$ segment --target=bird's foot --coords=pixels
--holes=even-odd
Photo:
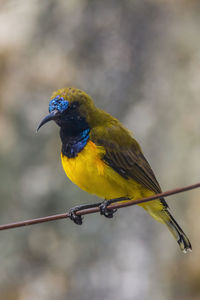
[[[108,218],[113,218],[114,213],[118,210],[116,209],[111,209],[107,207],[113,202],[110,200],[106,200],[104,201],[103,201],[99,207],[100,211],[100,214],[103,215]]]
[[[113,203],[120,202],[120,201],[131,200],[127,197],[119,197],[121,198],[117,198],[103,201],[102,203],[89,204],[83,205],[79,205],[69,209],[69,217],[74,223],[78,225],[82,225],[83,221],[83,217],[81,215],[77,215],[77,212],[81,210],[88,209],[96,207],[99,207],[100,211],[100,214],[103,215],[108,218],[113,218],[114,213],[118,210],[115,208],[108,208],[109,205]]]
[[[83,221],[83,217],[81,215],[77,215],[76,212],[80,210],[81,210],[81,206],[76,206],[72,208],[70,208],[69,212],[69,216],[72,221],[74,221],[74,223],[78,225],[82,225]]]
[[[114,213],[118,210],[116,208],[110,209],[112,208],[108,208],[108,207],[110,204],[122,201],[130,200],[130,198],[129,198],[125,196],[125,197],[116,198],[108,200],[103,201],[100,205],[99,207],[100,211],[100,214],[103,215],[108,218],[113,218]]]
[[[82,225],[83,221],[83,217],[81,215],[77,215],[76,213],[81,210],[88,209],[96,207],[97,207],[102,203],[96,203],[94,204],[90,204],[80,205],[70,208],[69,212],[69,216],[72,221],[74,221],[74,223],[78,225]]]

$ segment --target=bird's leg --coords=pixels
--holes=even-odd
[[[82,205],[78,205],[74,207],[70,208],[69,212],[69,216],[72,221],[74,221],[74,223],[78,225],[82,225],[83,221],[83,217],[81,215],[77,215],[76,212],[81,210],[97,207],[98,207],[103,203],[99,202],[101,203],[90,204]]]
[[[105,200],[101,203],[99,207],[100,211],[100,214],[103,215],[108,218],[113,218],[113,214],[118,210],[116,209],[112,209],[107,207],[110,205],[110,204],[122,201],[129,200],[131,199],[127,197],[121,197],[119,198],[112,199],[108,200]]]
[[[81,215],[77,215],[76,212],[82,210],[97,207],[99,207],[100,211],[100,214],[103,215],[108,218],[112,218],[114,213],[118,210],[116,209],[109,209],[106,207],[110,205],[110,204],[126,200],[130,200],[130,198],[126,197],[119,197],[121,198],[117,198],[103,201],[103,202],[92,204],[78,205],[74,207],[70,208],[69,212],[69,216],[72,221],[74,221],[74,223],[78,225],[82,225],[83,221],[83,217]]]

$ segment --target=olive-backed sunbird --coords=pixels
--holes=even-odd
[[[52,120],[60,127],[60,136],[62,143],[61,157],[62,165],[66,174],[70,180],[81,188],[89,193],[94,194],[106,200],[122,198],[126,201],[147,197],[161,192],[160,186],[149,164],[143,154],[140,146],[129,131],[115,118],[109,114],[95,106],[91,97],[84,92],[76,88],[68,87],[59,90],[53,93],[49,106],[49,113],[39,124],[38,129],[46,123]],[[177,223],[169,211],[169,207],[162,197],[161,199],[140,204],[153,218],[160,222],[165,224],[179,244],[181,250],[185,252],[192,249],[189,239]],[[81,217],[74,214],[70,215],[77,225],[82,223]],[[108,217],[112,217],[112,211],[106,210],[106,206],[101,206],[103,214]],[[94,206],[92,205],[83,205],[79,208]],[[106,201],[110,204],[112,202]]]

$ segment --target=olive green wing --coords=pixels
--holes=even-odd
[[[156,193],[160,193],[161,189],[151,168],[149,164],[143,154],[139,145],[135,139],[131,135],[128,130],[123,127],[118,121],[114,119],[111,123],[107,124],[107,126],[100,126],[93,129],[90,133],[90,138],[96,145],[103,146],[106,152],[102,159],[111,167],[118,173],[125,178],[131,178],[141,184],[148,189],[153,191]],[[165,206],[167,205],[163,198],[162,202]]]

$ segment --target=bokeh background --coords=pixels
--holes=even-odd
[[[74,86],[84,90],[94,98],[97,105],[121,120],[134,134],[141,145],[164,190],[196,183],[200,179],[200,2],[196,0],[115,0],[111,1],[83,0],[40,1],[36,0],[0,0],[0,224],[59,213],[77,204],[90,202],[98,200],[80,190],[67,179],[62,169],[59,156],[61,146],[57,127],[52,123],[45,127],[36,135],[35,130],[42,117],[47,113],[49,97],[54,90],[67,86]],[[155,221],[139,207],[119,210],[112,221],[96,215],[86,216],[82,228],[66,220],[0,232],[0,299],[13,300],[55,300],[121,299],[125,300],[144,299],[165,300],[170,299],[193,300],[200,299],[200,191],[193,191],[167,199],[177,219],[190,238],[193,246],[193,252],[186,255],[182,253],[166,228]]]

